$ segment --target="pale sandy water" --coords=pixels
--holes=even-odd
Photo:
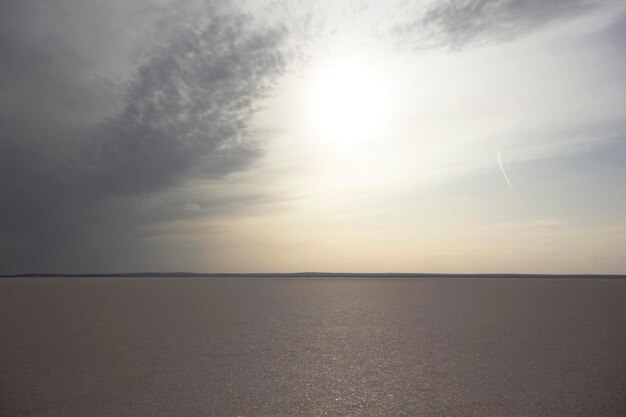
[[[66,279],[0,279],[0,416],[294,416],[298,415],[536,417],[626,416],[626,280],[542,279],[338,279],[70,278]]]

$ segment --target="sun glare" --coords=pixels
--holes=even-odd
[[[344,63],[331,66],[317,72],[310,86],[309,121],[313,129],[314,134],[321,139],[342,143],[370,139],[380,132],[384,125],[387,101],[387,90],[383,77],[365,66],[348,63]]]

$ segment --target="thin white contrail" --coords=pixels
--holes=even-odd
[[[511,190],[513,189],[513,187],[508,177],[502,164],[501,153],[499,149],[498,150],[498,154],[497,156],[498,164],[505,179],[507,183]]]

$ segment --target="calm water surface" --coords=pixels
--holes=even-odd
[[[164,416],[434,416],[626,417],[626,280],[556,279],[331,279],[69,278],[65,279],[0,279],[0,416]]]

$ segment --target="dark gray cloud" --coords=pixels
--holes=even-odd
[[[284,67],[285,63],[280,51],[281,33],[273,30],[249,31],[250,18],[240,14],[229,14],[212,20],[208,25],[185,30],[177,34],[161,50],[139,69],[136,77],[128,87],[123,110],[101,126],[96,143],[86,153],[85,158],[94,168],[93,179],[99,189],[117,193],[136,193],[170,185],[189,173],[218,178],[244,166],[260,152],[246,128],[258,99],[264,96]]]
[[[154,260],[159,255],[146,246],[142,226],[235,208],[265,198],[254,192],[233,196],[203,195],[193,200],[180,185],[196,179],[218,179],[246,168],[263,153],[258,139],[248,128],[252,116],[279,76],[296,60],[306,63],[308,47],[320,36],[327,40],[342,30],[345,16],[359,30],[372,29],[369,20],[358,17],[368,9],[357,5],[338,7],[350,16],[332,15],[317,4],[277,5],[262,10],[270,15],[265,25],[233,7],[233,2],[156,0],[92,2],[80,0],[25,0],[0,2],[0,272],[137,269],[141,264],[136,259]],[[602,3],[590,0],[552,1],[526,0],[432,2],[433,6],[398,28],[394,17],[380,32],[394,25],[404,47],[461,47],[470,43],[508,39],[555,21],[571,17]]]
[[[443,0],[436,2],[422,14],[418,16],[411,22],[403,24],[394,31],[405,42],[419,49],[433,47],[458,48],[474,43],[486,43],[510,40],[530,31],[559,21],[571,18],[581,13],[612,2],[608,0]]]
[[[204,177],[219,178],[246,166],[260,154],[260,148],[246,127],[260,99],[265,95],[285,65],[280,49],[282,32],[256,26],[246,14],[232,12],[186,19],[180,25],[165,20],[159,40],[152,45],[130,79],[121,85],[111,85],[94,76],[90,62],[58,39],[39,39],[28,31],[3,33],[0,44],[0,76],[3,95],[0,119],[0,187],[3,203],[0,207],[0,248],[4,249],[0,272],[98,265],[111,256],[111,240],[136,238],[136,227],[156,216],[146,215],[144,206],[137,202],[144,195],[161,192],[190,178]],[[95,123],[96,115],[108,115],[104,120]]]

